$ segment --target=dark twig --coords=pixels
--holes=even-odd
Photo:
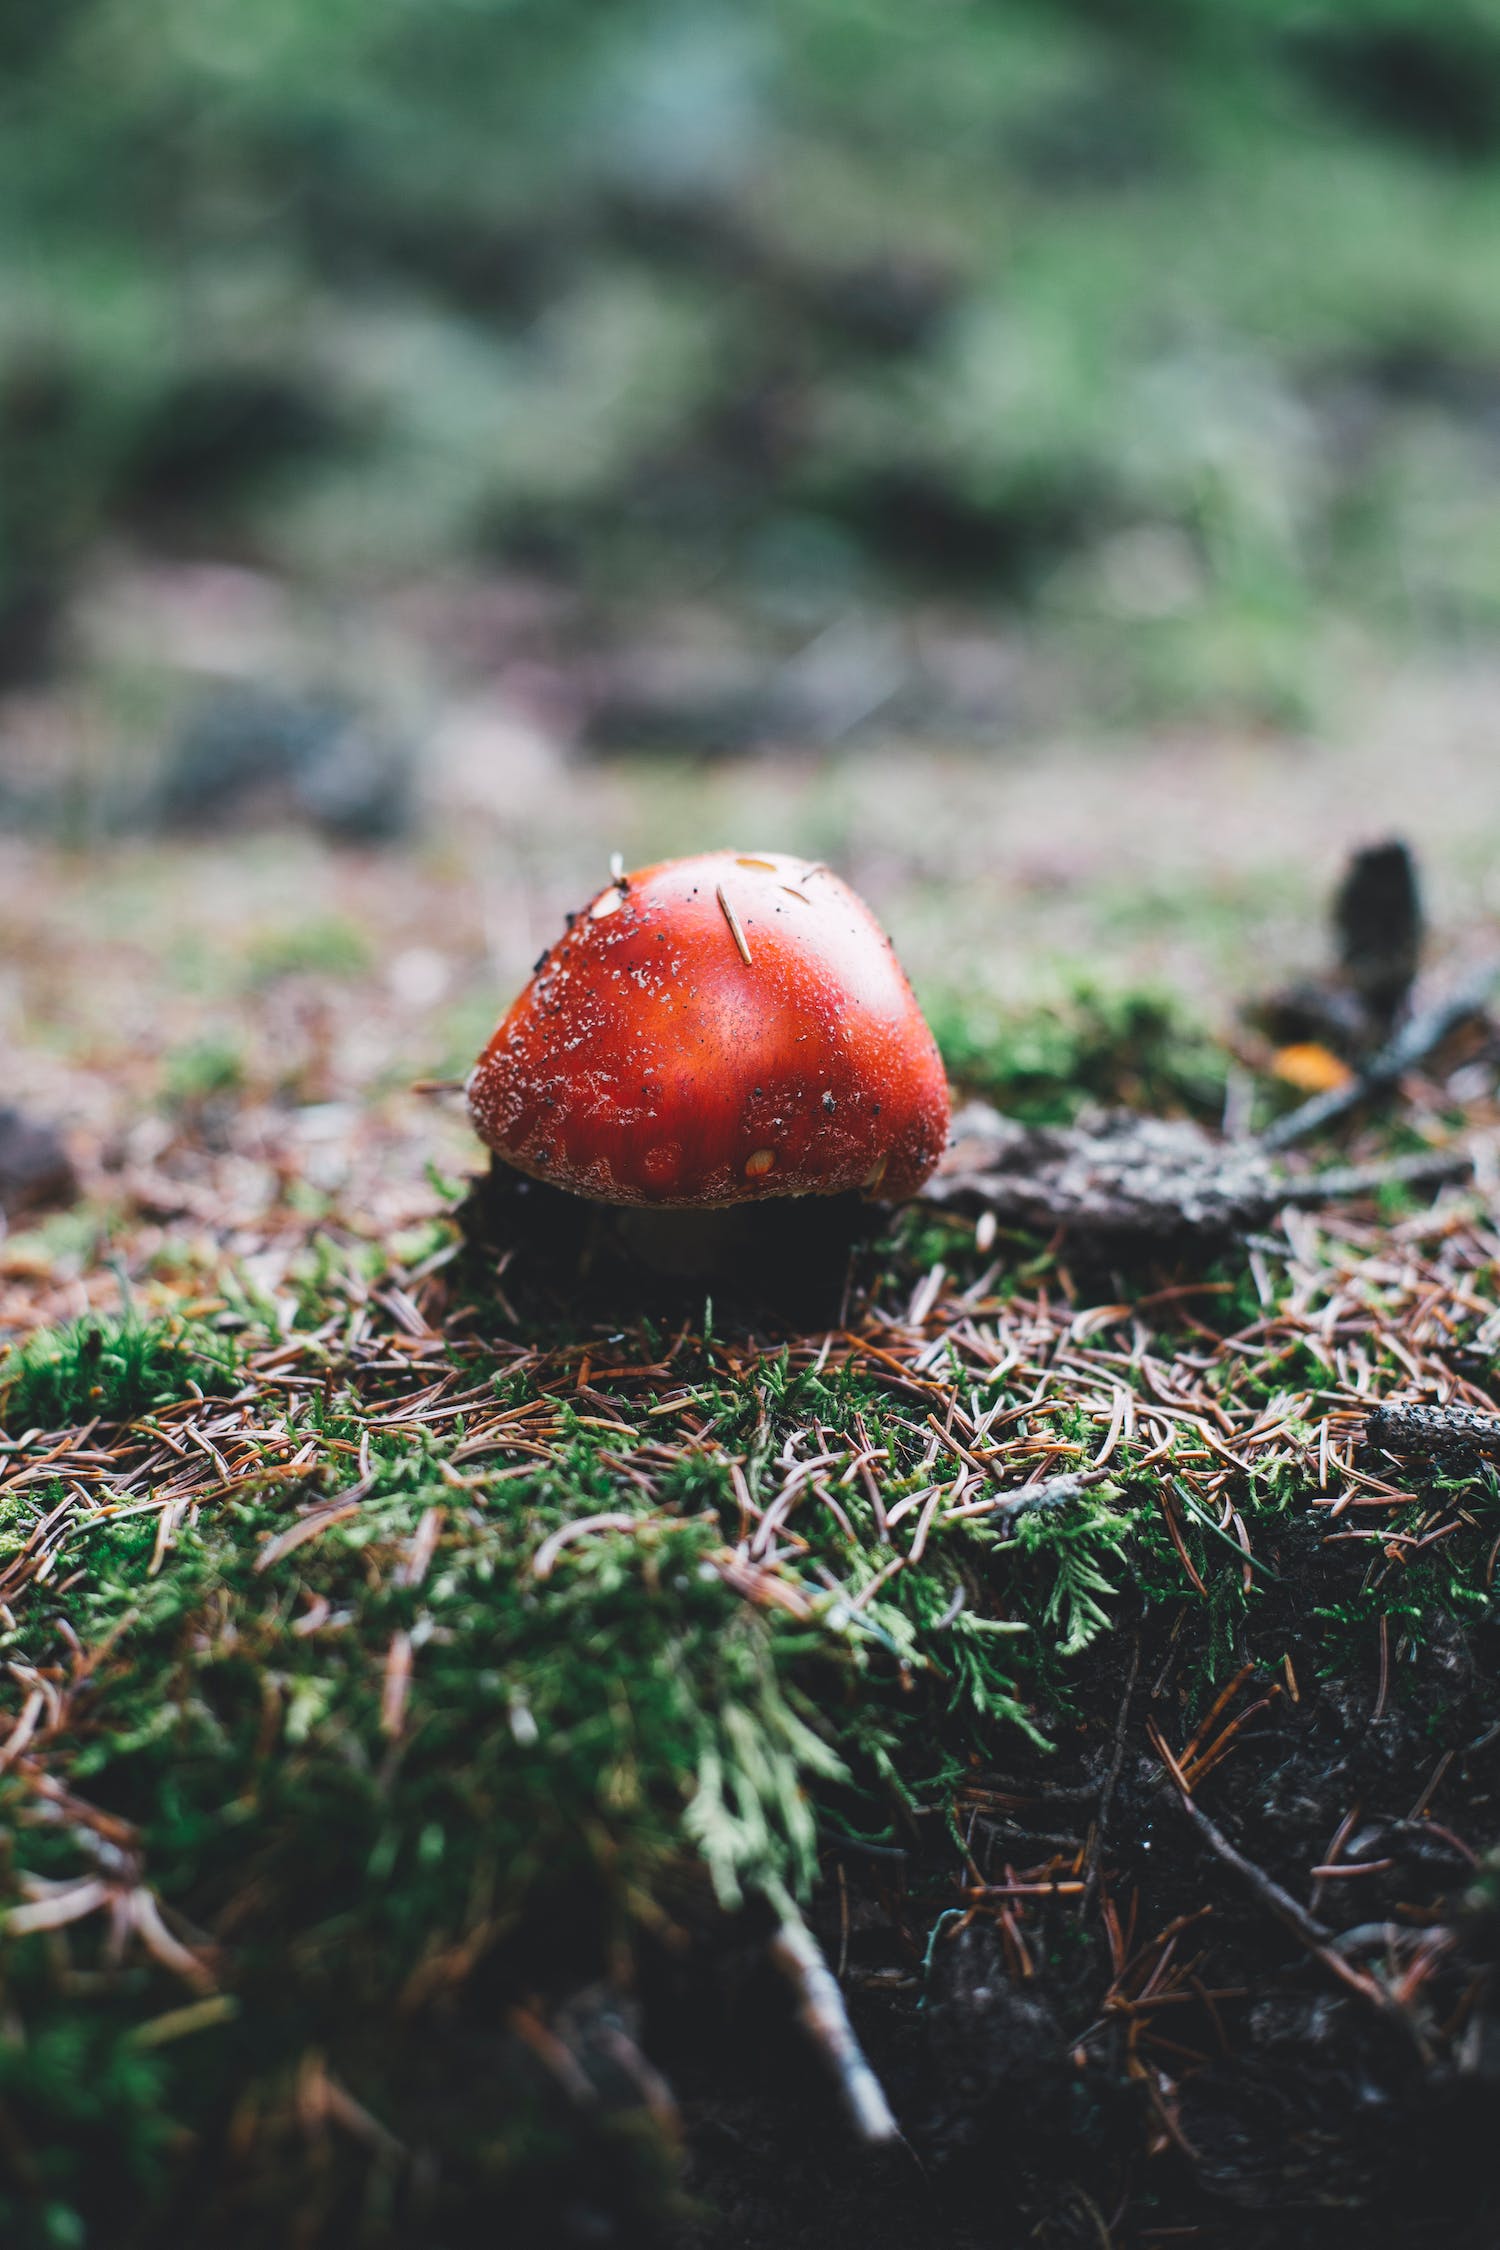
[[[1462,1454],[1500,1460],[1500,1417],[1483,1414],[1459,1405],[1436,1406],[1413,1403],[1394,1402],[1378,1406],[1367,1419],[1366,1436],[1372,1444],[1397,1453],[1444,1455]]]
[[[1316,1095],[1273,1124],[1260,1137],[1261,1148],[1279,1152],[1316,1133],[1376,1095],[1394,1087],[1407,1072],[1429,1056],[1452,1032],[1485,1007],[1500,977],[1500,959],[1491,959],[1465,977],[1444,999],[1415,1015],[1344,1084]]]
[[[1177,1773],[1166,1767],[1180,1806],[1210,1851],[1237,1874],[1264,1907],[1277,1918],[1340,1984],[1415,2038],[1416,2030],[1410,2019],[1374,1979],[1351,1967],[1336,1949],[1335,1936],[1274,1879],[1237,1849],[1195,1801]]]
[[[1129,1668],[1116,1726],[1111,1762],[1102,1787],[1085,1866],[1085,1882],[1081,1912],[1086,1916],[1092,1905],[1098,1885],[1110,1812],[1124,1762],[1129,1716],[1140,1667],[1141,1635],[1138,1630],[1134,1638]]]

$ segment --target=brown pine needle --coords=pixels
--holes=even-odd
[[[716,888],[717,901],[726,921],[735,944],[742,960],[747,966],[751,965],[752,956],[742,929],[735,913],[726,896],[723,886],[719,884]]]
[[[410,1634],[399,1628],[392,1636],[386,1659],[381,1706],[381,1726],[384,1733],[393,1739],[399,1737],[404,1728],[406,1708],[411,1682],[413,1662],[413,1647]]]

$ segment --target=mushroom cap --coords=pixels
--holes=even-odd
[[[782,854],[721,851],[661,864],[620,878],[600,893],[545,956],[480,1057],[467,1085],[471,1117],[483,1141],[520,1171],[603,1203],[686,1207],[855,1190],[891,1202],[913,1195],[934,1168],[948,1136],[949,1096],[937,1047],[886,936],[861,900],[824,866]]]

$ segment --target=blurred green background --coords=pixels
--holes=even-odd
[[[1029,662],[1056,660],[1083,709],[1132,719],[1201,712],[1295,723],[1368,649],[1485,644],[1500,625],[1500,0],[669,0],[7,0],[0,33],[0,675],[25,684],[65,659],[68,604],[101,555],[223,561],[268,574],[300,600],[366,601],[398,584],[472,577],[565,591],[573,640],[591,646],[646,615],[711,617],[751,679],[849,621],[921,614],[944,623],[921,690],[981,732],[1009,693],[983,636],[1020,632]],[[632,687],[590,705],[601,739],[757,732],[735,664],[699,664],[718,684],[707,700]],[[885,698],[879,637],[847,647],[832,732]]]

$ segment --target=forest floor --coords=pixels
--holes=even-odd
[[[1397,827],[1419,846],[1447,977],[1493,942],[1496,811],[1471,795],[1492,682],[1386,681],[1346,746],[1243,739],[1031,746],[984,761],[878,745],[821,759],[580,764],[492,712],[472,712],[431,764],[427,825],[404,846],[353,850],[286,829],[93,846],[0,841],[6,1101],[62,1129],[75,1179],[60,1208],[16,1213],[0,1243],[0,1818],[0,2214],[17,2244],[373,2244],[687,2242],[706,2250],[821,2244],[1489,2242],[1496,2216],[1478,2157],[1500,2070],[1500,1679],[1493,1613],[1500,1484],[1478,1459],[1401,1460],[1368,1442],[1369,1410],[1389,1397],[1500,1409],[1495,1036],[1471,1027],[1338,1140],[1339,1155],[1461,1147],[1474,1181],[1272,1219],[1247,1241],[1137,1259],[917,1205],[859,1251],[839,1310],[807,1321],[570,1274],[535,1245],[498,1268],[454,1217],[476,1149],[453,1098],[411,1090],[464,1069],[535,954],[606,867],[722,840],[820,851],[865,892],[894,932],[958,1077],[1041,1120],[1098,1100],[1213,1120],[1286,1102],[1236,1003],[1320,959],[1320,901],[1348,843]],[[904,2136],[874,2147],[851,2130],[772,1941],[805,1925],[821,1945]],[[1027,1481],[1081,1465],[1109,1473],[1065,1507],[1014,1513]]]

